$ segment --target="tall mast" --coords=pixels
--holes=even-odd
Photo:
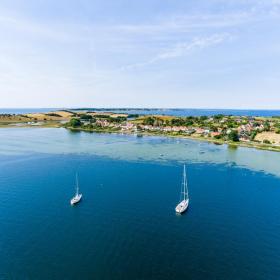
[[[186,199],[185,195],[186,197],[186,174],[185,165],[184,163],[183,174],[183,197],[184,201]]]
[[[184,196],[184,200],[186,200],[188,197],[187,180],[186,173],[186,168],[184,163],[183,179],[184,190],[183,192]]]
[[[76,174],[76,195],[78,195],[79,191],[78,177],[77,172]]]

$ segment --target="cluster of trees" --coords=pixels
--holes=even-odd
[[[258,132],[255,130],[253,130],[250,135],[250,139],[252,142],[255,138]]]
[[[92,118],[88,118],[87,120],[93,120],[94,123],[97,119],[103,119],[104,121],[104,119],[111,123],[120,123],[126,121],[127,121],[127,117],[123,116],[112,117],[108,115],[102,114],[98,114],[94,115],[94,119],[91,115],[85,115]],[[82,120],[82,115],[81,118]]]
[[[111,123],[121,123],[127,120],[127,118],[122,116],[113,117],[106,115],[95,115],[94,117],[91,115],[85,114],[83,114],[78,117],[80,118],[76,117],[72,118],[66,125],[66,126],[75,128],[83,126],[83,127],[92,128],[99,126],[96,124],[95,124],[99,118],[100,119],[105,120]],[[89,124],[84,125],[83,123],[83,121],[87,121],[91,123]]]
[[[238,142],[239,140],[239,136],[237,131],[236,130],[232,130],[227,136],[227,137],[229,141]]]
[[[137,114],[129,114],[127,118],[131,119],[132,118],[137,118],[141,115]]]
[[[272,143],[268,140],[266,139],[262,141],[264,142],[262,143],[266,144],[270,144]]]
[[[175,126],[190,126],[195,125],[199,127],[206,127],[204,126],[211,127],[212,131],[217,131],[217,127],[220,126],[220,120],[225,116],[221,115],[214,115],[212,121],[209,121],[209,117],[205,116],[193,117],[194,116],[184,117],[179,117],[165,120],[160,118],[161,117],[150,116],[146,117],[143,121],[143,124],[148,125],[163,125],[170,126],[168,125]],[[238,123],[233,119],[228,118],[223,125],[226,128],[237,128],[240,124]]]
[[[218,115],[214,115],[213,118],[215,120],[220,120],[224,118],[224,115],[222,114],[216,114]]]
[[[221,114],[217,115],[214,115],[212,121],[210,121],[210,117],[204,116],[200,116],[196,117],[192,116],[186,117],[175,117],[171,119],[163,119],[159,117],[153,116],[149,116],[145,118],[144,117],[143,124],[146,125],[151,125],[153,126],[157,125],[172,126],[190,126],[194,125],[202,128],[205,127],[209,127],[213,131],[217,131],[217,127],[221,126],[220,122],[225,116]],[[233,118],[228,117],[225,121],[223,125],[224,128],[236,128],[240,126],[240,123],[239,123]],[[242,124],[247,124],[248,122],[249,121],[245,119]]]
[[[65,125],[76,128],[81,126],[82,125],[82,121],[81,123],[80,119],[76,118],[72,118],[69,122],[69,123]]]
[[[110,117],[109,120],[111,122],[120,123],[128,120],[127,119],[127,118],[123,116],[118,116],[116,117]]]
[[[165,124],[165,121],[163,119],[156,117],[149,116],[145,118],[144,117],[143,124],[145,125],[160,126]]]
[[[85,114],[81,114],[83,115],[80,115],[80,119],[83,120],[92,120],[93,119],[92,115]]]
[[[170,125],[175,126],[190,126],[194,124],[194,121],[192,119],[186,118],[173,118],[175,119],[171,119],[170,124]]]
[[[204,125],[204,122],[209,118],[205,116],[197,117],[191,117],[193,116],[187,117],[177,117],[170,119],[164,119],[159,117],[153,116],[149,116],[145,118],[144,117],[143,123],[144,125],[161,126],[191,126],[195,124],[198,125]]]
[[[47,113],[44,115],[56,117],[60,117],[62,116],[56,113]]]
[[[263,125],[264,125],[264,131],[270,131],[270,124],[268,120],[266,120]]]
[[[81,125],[81,121],[88,121],[92,123],[94,123],[99,119],[106,120],[111,123],[119,123],[123,122],[127,120],[127,118],[122,116],[113,117],[106,115],[95,115],[94,117],[91,115],[85,114],[83,114],[79,116],[79,118],[76,117],[71,119],[71,120],[69,123],[71,126],[72,124],[77,125]]]
[[[95,117],[98,118],[107,118],[110,117],[106,114],[95,114]]]
[[[240,124],[239,125],[236,121],[229,119],[231,120],[227,120],[225,124],[226,127],[229,128],[237,128]]]

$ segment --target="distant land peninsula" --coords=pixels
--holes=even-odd
[[[206,141],[213,142],[217,144],[227,144],[234,147],[239,146],[243,146],[274,151],[280,151],[280,116],[266,117],[235,116],[219,114],[211,116],[192,116],[184,117],[161,115],[149,115],[118,113],[111,112],[107,110],[101,111],[89,111],[85,109],[83,110],[61,110],[44,113],[12,114],[0,114],[0,128],[7,127],[62,127],[74,131],[78,131],[134,134],[140,137],[144,135],[155,135],[173,137],[179,137]]]

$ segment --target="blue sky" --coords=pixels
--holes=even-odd
[[[0,107],[159,107],[202,108],[253,108],[280,109],[280,0],[109,0],[98,1],[92,0],[73,1],[69,0],[54,1],[22,0],[0,0]]]

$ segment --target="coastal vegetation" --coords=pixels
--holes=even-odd
[[[161,115],[157,115],[119,114],[107,111],[101,112],[84,111],[80,110],[76,111],[62,110],[53,112],[28,114],[22,115],[4,114],[0,115],[0,126],[39,126],[64,127],[68,129],[95,132],[132,133],[138,135],[159,135],[175,137],[182,137],[202,140],[214,142],[218,144],[229,144],[232,146],[245,146],[271,150],[280,151],[280,118],[276,117],[270,118],[258,117],[215,115],[211,116],[196,116],[180,117]]]
[[[75,125],[72,125],[73,119],[64,125],[66,128],[85,131],[106,132],[132,133],[139,135],[158,135],[182,137],[209,141],[221,144],[225,143],[234,146],[238,145],[280,151],[280,134],[279,136],[280,125],[279,118],[257,118],[242,116],[226,116],[221,114],[212,116],[201,116],[197,117],[191,116],[185,117],[163,116],[158,115],[138,116],[129,119],[128,115],[119,116],[113,113],[103,113],[98,112],[91,118],[86,118],[80,115],[80,122],[74,119]]]

